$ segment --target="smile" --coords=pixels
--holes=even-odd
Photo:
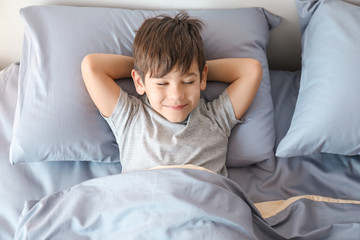
[[[175,106],[165,105],[166,107],[172,110],[181,110],[186,107],[187,104],[183,105],[177,105]]]

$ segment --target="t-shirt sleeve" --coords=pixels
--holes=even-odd
[[[226,89],[225,89],[221,95],[216,99],[212,101],[207,103],[207,107],[213,116],[215,120],[221,129],[222,129],[228,137],[231,133],[231,129],[236,125],[243,122],[242,119],[238,120],[235,115],[231,102]]]
[[[119,133],[123,133],[126,129],[126,128],[130,121],[138,111],[137,111],[139,107],[140,101],[139,99],[133,96],[131,96],[126,92],[122,90],[121,89],[115,108],[112,113],[109,117],[105,117],[105,116],[101,114],[105,120],[106,120],[110,127],[116,138],[118,138]]]

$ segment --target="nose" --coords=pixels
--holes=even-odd
[[[176,84],[172,86],[169,90],[169,95],[170,99],[175,100],[183,100],[185,95],[184,89],[183,89],[181,85]]]

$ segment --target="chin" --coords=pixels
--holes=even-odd
[[[166,117],[164,116],[169,122],[178,123],[182,122],[186,120],[187,116],[183,117]]]
[[[184,121],[186,118],[182,119],[173,119],[165,118],[170,122],[175,123],[179,123]]]

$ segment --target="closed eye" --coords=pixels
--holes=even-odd
[[[166,86],[168,84],[166,83],[156,83],[156,85],[161,86]]]
[[[184,82],[184,84],[189,85],[193,84],[195,82],[193,81],[187,81],[189,82]]]

